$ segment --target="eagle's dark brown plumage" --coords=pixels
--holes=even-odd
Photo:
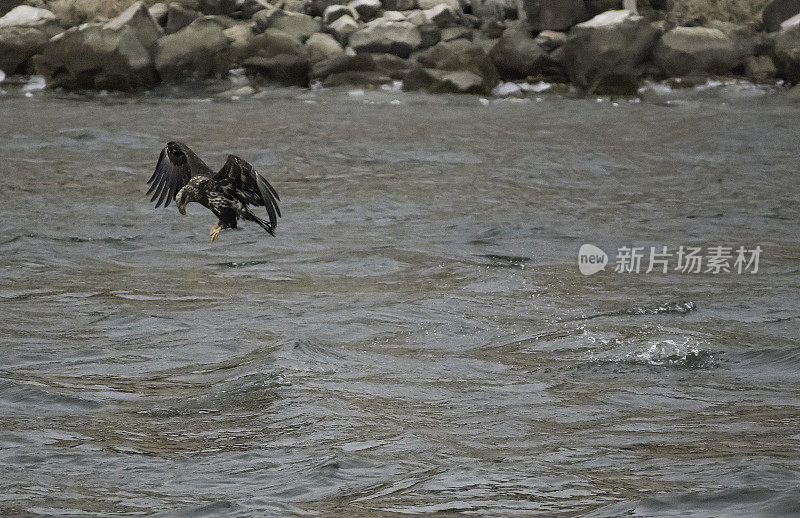
[[[185,215],[186,203],[197,202],[210,209],[217,217],[219,221],[210,231],[212,241],[216,240],[220,231],[227,228],[236,228],[238,218],[256,222],[273,236],[281,213],[277,203],[280,199],[276,191],[265,178],[255,171],[249,163],[234,155],[228,155],[227,161],[216,174],[185,144],[178,142],[169,142],[161,152],[154,173],[148,181],[151,186],[147,194],[154,193],[150,201],[157,201],[156,207],[168,206],[171,200],[175,200],[181,213]],[[249,210],[248,205],[265,207],[270,221],[259,218]]]

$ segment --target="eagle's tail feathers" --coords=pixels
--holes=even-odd
[[[260,218],[254,214],[248,211],[242,213],[242,217],[246,220],[254,221],[267,231],[270,235],[275,236],[275,230],[273,226],[268,222]]]

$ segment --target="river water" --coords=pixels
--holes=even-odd
[[[68,95],[7,86],[0,105],[3,200],[0,250],[0,514],[220,516],[309,515],[365,517],[438,513],[495,516],[786,516],[800,513],[800,107],[780,89],[728,84],[675,92],[652,84],[636,100],[543,95],[518,100],[376,91],[269,89],[239,101],[200,92],[159,92],[132,97]],[[252,222],[208,240],[215,217],[195,203],[182,218],[174,207],[155,210],[144,193],[160,150],[172,138],[186,142],[215,169],[229,152],[242,156],[268,177],[281,195],[283,216],[274,239]],[[646,272],[650,247],[762,247],[758,272],[681,273],[672,258],[668,273]],[[605,271],[586,277],[578,270],[578,248],[589,242],[610,255]],[[644,247],[641,273],[613,272],[620,248]]]

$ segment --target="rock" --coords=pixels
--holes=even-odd
[[[198,8],[203,14],[210,15],[229,15],[236,11],[237,5],[236,0],[199,0],[198,4]]]
[[[787,25],[775,38],[774,53],[777,67],[782,77],[793,83],[800,83],[800,22],[791,26]]]
[[[232,63],[230,53],[228,49],[228,39],[224,32],[225,26],[213,17],[201,17],[182,29],[158,40],[155,47],[155,66],[164,81],[177,81],[188,76],[205,77],[225,74],[230,68]]]
[[[417,0],[417,8],[421,10],[426,10],[431,9],[439,5],[444,5],[448,6],[453,10],[457,12],[461,11],[461,3],[457,0]]]
[[[585,3],[590,16],[595,16],[606,11],[623,9],[623,0],[586,0]]]
[[[249,73],[261,76],[272,82],[285,86],[308,86],[309,82],[309,60],[305,57],[293,54],[279,54],[273,57],[256,56],[246,59],[243,63],[244,68]]]
[[[345,3],[339,0],[306,0],[304,3],[304,13],[310,16],[323,16],[324,12],[327,8],[335,5]]]
[[[431,24],[425,24],[418,27],[418,30],[420,34],[421,42],[420,47],[423,48],[431,47],[441,41],[441,29],[435,25]]]
[[[285,32],[275,29],[267,29],[262,33],[254,35],[247,46],[247,53],[241,59],[253,56],[272,57],[283,54],[290,54],[299,56],[304,58],[308,58],[308,49],[293,37]]]
[[[781,30],[781,23],[800,13],[800,0],[772,0],[764,9],[762,16],[765,32],[775,32]]]
[[[302,14],[306,14],[306,7],[305,3],[301,0],[284,0],[282,4],[280,4],[280,8],[285,11],[290,12]]]
[[[141,2],[137,1],[115,18],[106,23],[105,28],[112,29],[118,29],[124,26],[131,27],[139,40],[148,51],[152,51],[157,40],[164,35],[163,30],[153,18],[148,10]]]
[[[465,39],[460,39],[450,42],[441,42],[433,47],[419,53],[415,57],[416,61],[424,68],[451,71],[467,71],[482,77],[482,91],[487,94],[499,83],[499,74],[492,61],[480,45],[471,42]]]
[[[270,5],[270,6],[255,13],[252,18],[252,23],[254,24],[254,28],[255,32],[259,33],[265,31],[269,26],[270,21],[272,17],[278,9],[275,7]]]
[[[421,37],[418,28],[408,21],[386,21],[382,19],[377,19],[367,24],[362,28],[351,35],[349,39],[350,46],[357,52],[391,53],[405,58],[409,56],[411,52],[421,46]]]
[[[166,26],[168,13],[168,8],[166,4],[161,2],[159,2],[152,5],[147,9],[151,17],[162,27]]]
[[[417,8],[417,0],[382,0],[382,4],[384,9],[388,11],[408,11]]]
[[[351,35],[359,29],[358,23],[349,15],[340,17],[326,27],[327,32],[331,34],[341,45],[346,45]]]
[[[326,8],[322,16],[322,20],[324,25],[328,25],[334,21],[342,16],[347,15],[351,16],[353,19],[357,19],[358,16],[354,10],[348,6],[342,5],[332,5]]]
[[[318,62],[328,58],[344,54],[344,48],[331,35],[322,33],[317,33],[308,38],[305,44],[308,51],[309,60],[312,65]]]
[[[407,12],[405,16],[407,21],[419,27],[422,25],[431,23],[425,12],[425,11],[417,9],[412,11]]]
[[[506,30],[488,54],[491,58],[502,78],[508,80],[521,79],[539,74],[547,63],[547,53],[525,30]]]
[[[46,78],[48,84],[55,87],[59,86],[69,89],[101,89],[129,91],[139,87],[147,87],[156,84],[158,80],[150,53],[139,40],[134,29],[127,25],[116,27],[108,27],[97,22],[74,27],[48,41],[40,54],[32,58],[35,71]]]
[[[393,79],[402,79],[405,75],[413,66],[409,60],[401,58],[392,54],[371,54],[377,69],[380,73],[388,76]]]
[[[7,75],[12,75],[23,64],[34,55],[40,53],[47,43],[49,39],[45,32],[35,27],[15,26],[0,27],[0,69]]]
[[[268,0],[241,0],[237,2],[237,10],[231,15],[237,18],[248,20],[252,18],[256,13],[264,9],[272,8],[273,6],[266,1]]]
[[[351,86],[365,88],[377,88],[383,85],[390,84],[393,82],[392,78],[377,71],[351,71],[332,74],[325,78],[322,84],[325,87],[330,87]]]
[[[380,18],[384,21],[406,21],[406,18],[404,14],[398,11],[385,11]]]
[[[265,26],[265,28],[271,28],[280,30],[289,34],[302,42],[315,33],[320,31],[321,26],[319,21],[307,15],[274,9],[265,19],[259,18],[256,22],[257,27]]]
[[[564,67],[571,80],[578,85],[592,93],[634,95],[638,87],[638,79],[644,68],[644,64],[658,38],[658,31],[641,16],[633,14],[629,10],[607,11],[573,27],[562,47]]]
[[[541,48],[547,52],[551,52],[556,49],[562,46],[567,37],[566,33],[553,31],[542,31],[533,39]]]
[[[477,29],[481,27],[482,21],[478,17],[471,14],[460,12],[460,21],[463,26],[468,28]]]
[[[26,26],[36,26],[48,21],[56,21],[57,18],[55,14],[46,9],[28,6],[29,5],[19,5],[11,10],[0,18],[0,27],[6,27],[15,26],[19,27]]]
[[[377,66],[371,54],[360,54],[352,56],[344,54],[322,60],[312,66],[309,75],[312,80],[318,79],[322,79],[330,75],[348,72],[372,72],[377,71]]]
[[[367,21],[377,18],[382,8],[381,0],[354,0],[347,5],[358,14],[359,19]]]
[[[777,69],[772,59],[768,56],[751,56],[745,59],[745,73],[748,78],[754,82],[765,82],[774,80],[777,73]]]
[[[251,25],[247,23],[241,23],[222,31],[229,42],[229,53],[233,64],[239,64],[246,58],[251,56],[255,53],[254,48],[254,42],[256,35],[253,31]]]
[[[790,89],[787,95],[787,97],[791,100],[796,101],[800,101],[800,85],[796,85]]]
[[[167,20],[165,28],[165,33],[168,35],[176,32],[187,26],[200,17],[201,13],[195,10],[187,8],[177,2],[173,2],[168,5]]]
[[[451,41],[459,39],[463,39],[472,40],[473,36],[471,29],[464,27],[449,27],[441,29],[440,34],[440,41]]]
[[[471,12],[481,20],[496,20],[517,19],[519,14],[518,8],[518,4],[516,0],[472,0],[471,5]]]
[[[458,26],[460,19],[458,10],[453,8],[452,6],[442,3],[424,11],[426,18],[432,23],[441,28]]]
[[[754,55],[757,38],[747,27],[732,23],[714,20],[708,24],[709,28],[718,29],[727,37],[732,41],[737,58],[743,63],[745,57]]]
[[[403,83],[403,91],[411,91],[425,89],[432,93],[448,93],[489,94],[485,91],[482,77],[469,71],[447,71],[418,67],[406,74]]]
[[[668,77],[693,75],[706,73],[715,74],[727,74],[737,65],[738,58],[733,42],[718,29],[714,29],[702,27],[676,27],[663,35],[656,46],[653,55],[654,62]]]
[[[538,31],[546,30],[563,31],[588,18],[588,12],[585,4],[583,0],[524,0],[524,4],[527,15],[527,20],[533,30]]]

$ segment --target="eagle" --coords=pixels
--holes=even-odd
[[[169,206],[171,200],[175,200],[180,213],[185,216],[187,203],[197,202],[209,209],[217,216],[218,222],[209,232],[212,242],[216,240],[222,230],[236,227],[239,218],[257,223],[274,237],[277,219],[282,216],[277,202],[281,200],[273,186],[246,161],[236,155],[228,155],[226,162],[216,174],[184,143],[171,140],[161,152],[154,172],[147,183],[151,185],[147,193],[152,194],[151,203],[157,200],[156,208]],[[269,221],[259,218],[247,206],[265,206]]]

